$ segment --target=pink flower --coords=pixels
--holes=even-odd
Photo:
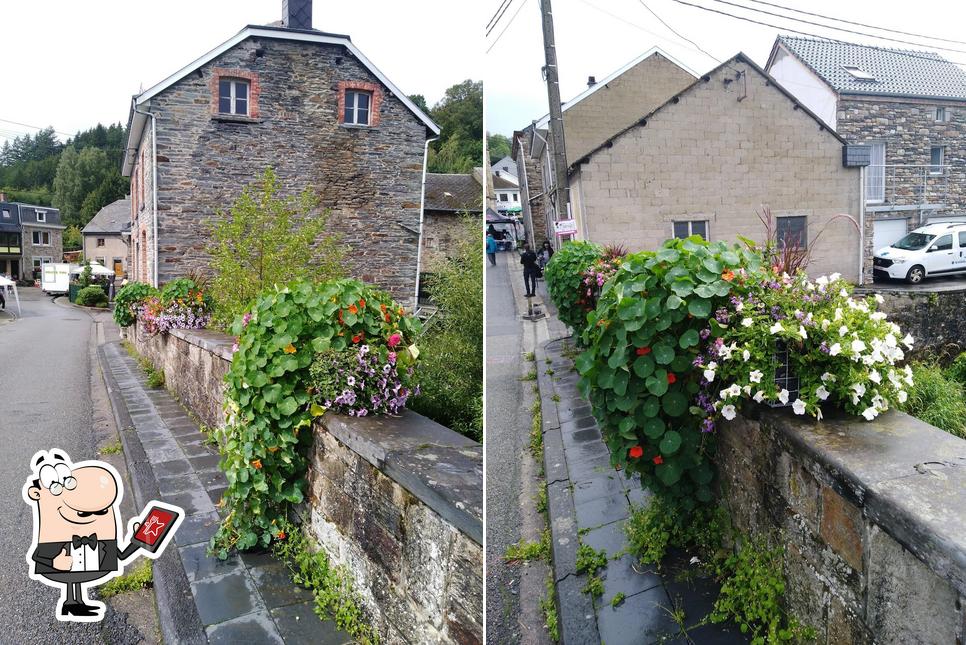
[[[394,364],[396,361],[397,357],[396,352],[392,351],[388,353],[388,359],[389,363]]]
[[[389,337],[388,342],[389,347],[394,348],[402,341],[401,337],[399,333],[394,333]]]

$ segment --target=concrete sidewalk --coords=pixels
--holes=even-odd
[[[313,611],[314,601],[311,593],[293,583],[285,566],[268,554],[233,554],[224,562],[206,554],[207,544],[218,528],[220,518],[217,505],[228,482],[218,468],[219,456],[199,428],[167,390],[148,388],[145,375],[118,341],[102,344],[98,355],[109,384],[109,391],[133,483],[135,501],[139,508],[154,498],[182,507],[187,515],[165,554],[154,563],[159,613],[166,643],[320,643],[324,645],[339,645],[353,641],[332,622],[320,620]]]

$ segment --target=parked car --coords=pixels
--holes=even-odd
[[[916,229],[891,245],[875,251],[873,262],[874,276],[905,280],[911,284],[918,284],[926,277],[952,275],[966,272],[966,222],[932,224]]]

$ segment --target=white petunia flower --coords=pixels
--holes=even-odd
[[[816,395],[821,401],[825,401],[828,397],[830,393],[823,384],[816,389]]]
[[[780,321],[774,324],[774,325],[770,327],[770,333],[773,334],[779,333],[783,331],[783,326],[782,326]]]
[[[913,372],[910,366],[904,366],[905,377],[904,381],[905,380],[908,385],[913,386]]]
[[[739,301],[735,306],[735,311],[740,312],[743,310],[744,306],[743,302]]]
[[[862,416],[869,421],[873,420],[878,414],[878,410],[874,407],[870,407],[862,412]]]
[[[816,420],[820,421],[823,419],[823,415],[821,409],[822,408],[817,408],[816,411]]]
[[[829,281],[827,277],[823,275],[821,276],[820,276],[815,280],[816,284],[821,285],[826,285]]]
[[[909,334],[908,334],[902,340],[903,344],[905,344],[907,348],[911,349],[913,345],[914,341],[913,337]]]
[[[756,369],[749,374],[749,378],[750,382],[755,383],[760,383],[763,375],[761,371]]]
[[[869,380],[877,384],[881,384],[882,380],[881,376],[878,371],[872,370],[869,374]]]
[[[824,319],[821,321],[821,325],[822,331],[827,331],[831,323],[828,319]]]
[[[800,325],[799,334],[802,339],[807,339],[808,336],[805,327],[802,325]]]
[[[839,295],[844,298],[849,296],[848,292],[844,287],[842,290],[841,288]]]
[[[703,373],[704,378],[709,382],[713,382],[716,374],[715,370],[711,369],[706,369]]]
[[[875,300],[878,304],[882,304],[884,302],[884,298],[879,294],[877,293],[873,295]]]
[[[844,325],[840,326],[839,331],[840,336],[845,336],[848,332],[848,327]]]
[[[820,377],[823,382],[834,382],[836,381],[836,377],[832,374],[828,372],[824,372]]]
[[[789,393],[787,389],[782,389],[777,396],[779,400],[783,405],[788,403],[789,397]]]
[[[741,322],[742,326],[747,327],[745,328],[749,327],[753,325],[753,319],[749,317],[745,317]]]
[[[871,319],[875,321],[879,321],[884,320],[887,316],[884,312],[878,311],[876,312],[875,312],[870,315],[870,319]]]
[[[764,399],[765,398],[765,394],[763,391],[759,390],[760,391],[757,391],[753,398],[757,403],[761,403]]]
[[[834,343],[829,349],[829,355],[834,356],[838,355],[841,351],[841,343]]]
[[[908,397],[908,396],[907,392],[903,390],[899,390],[897,393],[897,398],[900,404],[901,404],[905,403]]]
[[[866,349],[866,345],[862,340],[854,339],[851,344],[851,349],[854,354],[859,354]]]
[[[747,350],[743,350],[742,355],[743,360],[747,362],[749,360],[751,355],[750,351],[746,349]]]
[[[837,280],[841,277],[841,274],[837,272],[833,273],[829,276],[829,282],[833,282]],[[845,291],[844,288],[843,291]]]
[[[805,414],[806,406],[805,402],[800,399],[796,399],[796,401],[792,405],[793,410],[796,415],[801,415]]]
[[[736,415],[736,409],[734,405],[728,405],[724,406],[721,411],[722,416],[727,420],[733,420]]]
[[[836,308],[834,316],[834,321],[838,321],[842,320],[843,316],[843,312],[841,308]]]
[[[863,383],[856,383],[851,386],[851,388],[855,393],[859,397],[863,397],[867,390]]]

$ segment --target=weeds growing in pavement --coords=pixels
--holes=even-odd
[[[625,594],[623,592],[619,592],[615,594],[611,601],[611,606],[615,608],[619,606],[624,602],[625,598]]]
[[[549,563],[551,558],[550,531],[546,528],[541,535],[540,541],[521,541],[516,544],[510,545],[505,554],[505,560],[509,562],[531,561],[540,560]]]
[[[588,594],[595,599],[599,598],[603,595],[604,589],[602,580],[599,576],[593,575],[588,580],[586,584],[582,589],[582,593]]]
[[[125,592],[135,591],[150,587],[153,583],[153,572],[150,560],[145,560],[138,564],[130,571],[127,574],[114,578],[105,584],[97,588],[99,596],[103,599],[109,598]]]
[[[520,378],[521,381],[536,381],[537,375],[536,369],[530,369],[526,375]]]
[[[606,567],[608,560],[606,550],[596,550],[592,547],[586,544],[580,544],[577,550],[576,561],[576,573],[581,574],[586,573],[592,575],[596,574],[598,570]]]
[[[122,450],[121,442],[119,440],[115,440],[115,441],[103,447],[99,452],[102,454],[119,454]]]
[[[560,639],[558,615],[555,597],[555,590],[552,573],[549,573],[547,578],[546,587],[546,596],[540,600],[540,606],[543,612],[545,619],[545,626],[551,639],[555,642],[559,642]]]

